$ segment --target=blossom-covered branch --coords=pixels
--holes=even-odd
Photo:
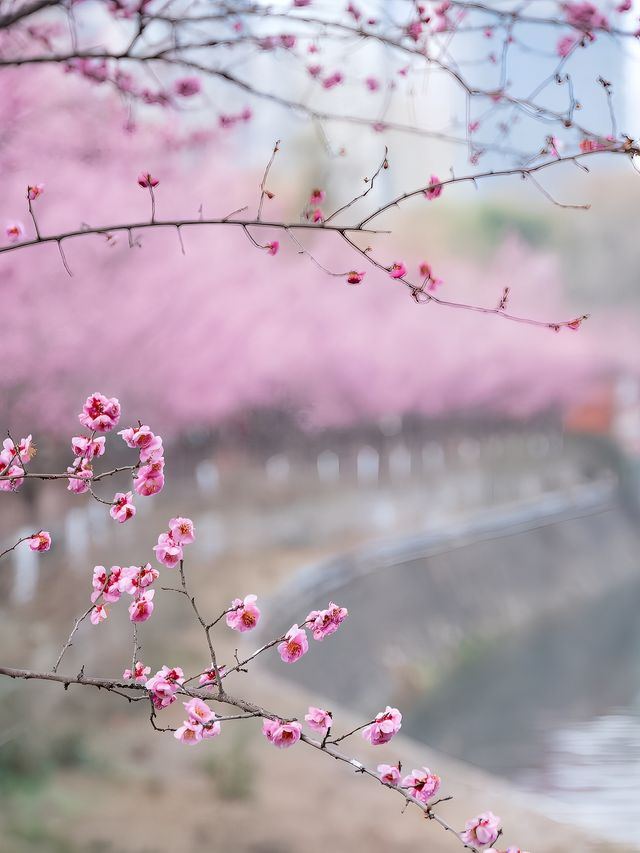
[[[255,594],[236,599],[210,622],[187,583],[185,552],[197,536],[192,520],[178,515],[170,520],[167,531],[160,534],[153,550],[163,572],[179,569],[180,587],[167,589],[184,595],[205,639],[206,665],[199,675],[187,677],[179,666],[164,666],[151,677],[151,669],[138,659],[138,627],[152,617],[156,608],[154,585],[162,572],[149,563],[139,566],[95,566],[89,606],[78,616],[50,671],[36,671],[0,665],[0,676],[28,681],[56,682],[66,687],[79,684],[112,693],[131,702],[149,701],[151,728],[160,733],[170,733],[185,745],[195,745],[220,736],[226,723],[261,719],[263,735],[277,748],[287,748],[302,743],[352,767],[356,773],[366,776],[399,793],[407,803],[418,807],[431,821],[455,836],[464,847],[476,853],[487,850],[501,835],[500,819],[488,811],[470,820],[464,830],[457,830],[434,808],[452,797],[437,798],[441,787],[440,777],[428,768],[415,769],[403,777],[400,765],[379,764],[375,771],[336,747],[358,733],[373,747],[389,743],[402,727],[402,713],[389,705],[372,719],[338,736],[329,737],[335,722],[333,713],[311,705],[303,721],[318,738],[305,734],[300,720],[261,706],[226,690],[229,677],[246,672],[257,657],[276,647],[283,664],[294,664],[310,652],[309,632],[313,640],[321,643],[337,631],[348,616],[347,609],[331,602],[325,610],[312,610],[300,624],[293,624],[285,634],[263,645],[240,661],[236,653],[236,666],[218,665],[213,631],[224,618],[227,628],[243,634],[254,630],[262,618]],[[95,627],[109,619],[108,605],[116,604],[123,596],[130,596],[129,617],[134,629],[133,659],[120,678],[101,678],[85,674],[84,665],[74,677],[58,672],[68,650],[77,642],[80,628],[88,619]],[[110,432],[118,425],[120,410],[118,400],[96,393],[86,401],[78,420],[91,431],[81,449],[78,436],[73,438],[72,445],[85,453],[98,446],[104,448],[105,436],[96,438],[96,434]],[[161,440],[142,424],[119,432],[127,446],[136,448],[146,460],[161,450]],[[182,697],[186,718],[180,727],[158,725],[158,715]],[[30,444],[26,440],[10,448],[11,455],[29,459]],[[239,713],[218,713],[211,705],[235,708]],[[123,509],[117,510],[121,522],[134,517]],[[190,685],[197,677],[198,687]]]

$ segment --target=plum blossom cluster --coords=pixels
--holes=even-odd
[[[106,433],[112,431],[118,424],[121,412],[120,404],[117,398],[108,398],[99,392],[95,392],[86,399],[82,411],[78,416],[79,423],[89,431],[89,436],[81,435],[72,437],[71,446],[75,456],[73,464],[67,468],[68,477],[68,490],[76,494],[83,494],[91,490],[90,482],[94,476],[93,469],[93,460],[103,455],[105,451],[105,436],[96,437],[96,433]],[[128,509],[125,509],[118,520],[126,520],[125,516],[132,517],[134,510],[127,516]]]
[[[184,517],[177,517],[170,520],[168,530],[159,536],[157,545],[153,547],[157,560],[168,568],[175,568],[184,558],[183,547],[193,542],[195,538],[194,526],[192,520]]]
[[[166,708],[176,701],[178,689],[185,681],[184,671],[180,667],[170,668],[164,665],[156,674],[147,680],[145,684],[145,688],[149,693],[154,709],[159,710]]]
[[[11,438],[4,439],[0,456],[0,490],[10,492],[17,491],[24,482],[25,466],[33,457],[37,453],[30,434],[26,438],[22,438],[17,446]]]
[[[188,716],[181,726],[174,733],[175,738],[188,745],[193,745],[205,739],[216,737],[221,733],[221,723],[217,720],[217,716],[209,706],[202,699],[195,697],[183,704]]]
[[[336,632],[349,613],[347,609],[330,602],[329,607],[322,611],[312,611],[307,617],[304,624],[309,626],[316,641],[321,641],[328,636]],[[277,648],[279,654],[283,662],[294,663],[306,654],[310,648],[305,627],[294,624],[287,632]]]
[[[136,471],[133,485],[136,493],[141,496],[150,496],[158,493],[163,489],[165,481],[164,474],[164,468],[165,464],[163,442],[161,436],[154,434],[147,425],[141,424],[137,427],[130,427],[122,430],[118,433],[128,447],[139,451],[139,464]]]
[[[159,578],[159,571],[148,563],[143,566],[130,566],[126,567],[114,566],[109,570],[100,565],[95,567],[92,581],[93,591],[91,595],[91,600],[94,605],[90,618],[93,624],[98,624],[108,618],[108,610],[106,603],[116,603],[124,593],[133,597],[128,609],[130,621],[135,623],[147,621],[153,613],[155,590],[149,587]]]

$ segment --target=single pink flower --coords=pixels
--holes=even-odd
[[[118,432],[127,446],[133,449],[141,449],[147,447],[155,437],[154,434],[146,424],[138,427],[129,427]]]
[[[312,706],[310,706],[307,713],[304,718],[310,728],[324,735],[332,726],[332,716],[331,712]]]
[[[49,550],[51,546],[51,536],[49,532],[45,531],[40,531],[39,533],[35,534],[28,540],[30,549],[33,551],[43,552]]]
[[[162,437],[158,435],[152,435],[152,437],[139,446],[140,452],[140,461],[145,464],[155,462],[163,459],[164,453]]]
[[[404,277],[407,271],[404,262],[395,262],[391,267],[389,271],[390,276],[395,279],[399,279]]]
[[[257,595],[247,595],[244,600],[237,598],[232,601],[231,606],[232,610],[226,615],[226,622],[229,627],[240,632],[245,632],[255,628],[260,618],[261,613],[255,603],[257,600]]]
[[[473,819],[467,822],[465,831],[460,835],[465,844],[476,846],[482,846],[494,843],[498,837],[500,825],[500,818],[489,811],[481,814]]]
[[[216,715],[213,711],[202,699],[194,697],[187,702],[183,703],[189,718],[192,722],[201,723],[206,723],[215,718]]]
[[[15,465],[11,465],[0,472],[4,476],[11,478],[9,479],[0,481],[0,490],[5,492],[16,491],[20,488],[24,481],[24,472],[21,466]]]
[[[325,200],[326,194],[324,190],[317,188],[312,190],[310,195],[309,204],[313,206],[318,206]]]
[[[10,243],[16,243],[20,241],[24,234],[24,225],[20,222],[16,221],[7,224],[5,230],[6,235]]]
[[[402,787],[409,789],[411,794],[418,800],[424,803],[437,794],[441,784],[440,777],[429,770],[430,769],[425,767],[420,770],[413,769],[411,774],[405,777],[402,781]]]
[[[27,198],[31,201],[36,200],[39,196],[43,194],[44,190],[44,184],[37,184],[33,185],[29,185],[27,188]]]
[[[199,685],[203,687],[212,687],[217,684],[216,674],[216,670],[213,668],[206,671],[199,676]],[[226,667],[221,665],[218,669],[221,678],[226,674]]]
[[[180,545],[184,545],[192,543],[195,538],[194,526],[191,519],[182,517],[171,518],[169,525],[169,531],[174,541]]]
[[[3,440],[3,455],[7,463],[19,458],[22,463],[26,464],[36,455],[36,449],[33,443],[31,433],[26,437],[22,438],[16,446],[10,437]]]
[[[120,405],[117,398],[108,398],[99,393],[95,393],[88,397],[83,407],[83,411],[78,417],[81,424],[92,431],[107,432],[111,431],[118,423],[120,416]]]
[[[140,187],[145,188],[153,188],[159,184],[159,180],[155,178],[149,173],[141,172],[138,177],[137,181]]]
[[[183,549],[175,541],[170,533],[164,533],[159,536],[157,545],[153,547],[157,560],[168,568],[174,568],[183,558]]]
[[[292,663],[300,659],[308,650],[308,641],[306,631],[295,623],[287,633],[283,642],[278,645],[278,651],[283,662]]]
[[[124,523],[136,515],[136,508],[132,501],[133,499],[132,492],[126,493],[116,493],[114,497],[114,502],[110,509],[110,514],[112,518],[120,523]]]
[[[158,493],[163,489],[165,482],[163,471],[164,460],[163,462],[157,461],[150,465],[146,465],[138,469],[133,485],[136,494],[147,497]]]
[[[373,723],[365,727],[362,733],[363,738],[367,740],[373,745],[380,745],[388,742],[398,732],[401,727],[402,716],[398,709],[387,706],[385,710],[377,715]]]
[[[401,776],[398,766],[393,766],[385,764],[381,764],[376,768],[382,782],[388,785],[396,786],[399,784]]]
[[[278,253],[279,249],[279,241],[275,240],[267,243],[265,247],[270,255],[274,256]]]
[[[94,606],[90,614],[90,620],[92,624],[97,625],[108,618],[108,610],[106,606],[102,604],[99,604]]]
[[[352,285],[356,285],[361,283],[365,275],[365,272],[350,271],[347,275],[347,283]]]
[[[124,671],[122,676],[124,680],[130,680],[134,679],[137,683],[141,683],[143,684],[147,682],[147,678],[152,669],[148,666],[145,667],[143,663],[139,661],[137,661],[134,666],[134,670],[128,669]]]
[[[442,192],[442,185],[439,179],[436,175],[431,175],[430,180],[430,184],[424,192],[424,196],[429,200],[432,200],[439,197]]]
[[[287,748],[298,742],[300,738],[302,729],[300,723],[296,721],[288,722],[277,720],[276,721],[265,719],[263,723],[263,733],[272,744],[279,748]]]
[[[377,78],[371,77],[366,77],[365,84],[369,91],[376,91],[380,89],[380,84]]]
[[[129,607],[130,621],[135,623],[147,621],[153,613],[154,605],[152,600],[155,594],[155,590],[151,589],[143,593],[133,600]]]
[[[182,726],[177,729],[174,733],[174,737],[183,743],[190,745],[194,745],[202,740],[202,726],[198,723],[189,720],[184,722]]]

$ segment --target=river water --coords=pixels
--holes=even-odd
[[[552,816],[584,826],[629,845],[629,849],[640,849],[638,826],[640,812],[640,581],[610,592],[595,602],[573,607],[566,613],[546,620],[513,638],[467,648],[449,672],[405,714],[403,729],[407,734],[435,745],[443,751],[511,780],[526,791],[543,794],[542,808]]]

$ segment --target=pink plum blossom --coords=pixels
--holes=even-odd
[[[108,573],[104,566],[99,565],[94,567],[92,582],[93,590],[90,601],[95,602],[102,596],[106,602],[115,603],[121,596],[122,568],[118,566],[112,566]]]
[[[483,846],[494,843],[498,837],[500,822],[500,818],[489,811],[481,814],[467,822],[465,831],[460,835],[465,844],[476,846]]]
[[[164,533],[159,536],[157,545],[153,547],[157,560],[168,568],[174,568],[183,558],[183,550],[175,541],[170,533]]]
[[[439,180],[438,176],[432,174],[430,178],[430,182],[429,187],[425,190],[423,194],[428,200],[432,200],[437,198],[441,195],[442,191],[442,185]]]
[[[15,460],[17,456],[22,463],[26,464],[32,459],[36,452],[35,446],[32,440],[32,434],[26,437],[21,439],[17,446],[14,443],[9,437],[3,440],[3,453],[8,462]]]
[[[402,716],[398,709],[387,706],[385,710],[377,715],[373,723],[365,727],[362,733],[363,738],[367,740],[373,745],[380,745],[388,742],[398,732],[401,727]]]
[[[366,273],[364,272],[350,271],[347,275],[347,283],[352,285],[356,285],[361,283]]]
[[[221,723],[217,719],[214,713],[212,717],[208,722],[202,724],[202,735],[203,739],[213,738],[221,734]]]
[[[45,531],[40,531],[39,533],[35,534],[28,540],[29,548],[33,551],[43,552],[49,550],[51,546],[51,536],[49,532]]]
[[[121,408],[117,398],[108,398],[97,392],[88,397],[78,418],[81,424],[92,431],[107,432],[111,431],[119,422]]]
[[[237,598],[232,601],[231,606],[232,610],[226,614],[226,622],[229,627],[240,632],[245,632],[251,630],[256,627],[261,615],[259,608],[256,606],[257,596],[252,594],[245,597],[244,600]]]
[[[312,206],[316,206],[320,205],[325,200],[326,194],[324,190],[317,188],[312,190],[310,195],[309,202]]]
[[[23,224],[18,221],[7,223],[5,230],[5,234],[11,243],[16,243],[20,241],[24,234],[25,229]]]
[[[310,728],[324,735],[332,726],[332,714],[326,710],[312,706],[310,706],[307,713],[304,718]]]
[[[151,438],[145,441],[139,445],[140,453],[140,461],[143,463],[152,463],[158,461],[163,458],[163,442],[161,436],[152,434]]]
[[[122,568],[119,583],[119,587],[121,591],[131,595],[135,595],[141,590],[151,585],[159,576],[159,572],[148,563],[143,566],[131,566]]]
[[[103,604],[98,604],[93,607],[90,614],[90,620],[92,624],[97,625],[108,618],[108,611],[107,607]]]
[[[163,489],[165,482],[163,471],[163,463],[155,462],[153,464],[144,466],[139,468],[133,483],[134,489],[138,495],[146,497],[156,494]]]
[[[147,681],[145,686],[150,694],[154,708],[159,709],[165,708],[172,704],[176,699],[176,694],[178,686],[184,683],[184,675],[182,669],[177,667],[172,669],[165,666]]]
[[[105,444],[106,440],[104,436],[92,439],[86,436],[73,436],[71,443],[72,449],[76,457],[83,458],[90,460],[103,455],[105,451]]]
[[[152,600],[155,594],[155,590],[151,589],[139,594],[134,600],[129,607],[130,621],[137,623],[147,621],[153,613],[154,605]]]
[[[213,687],[217,683],[215,667],[206,671],[199,676],[199,685],[203,687]],[[226,674],[226,667],[221,665],[218,669],[221,678]]]
[[[286,748],[291,746],[298,742],[300,738],[302,729],[300,723],[296,721],[290,722],[286,722],[278,720],[273,720],[265,719],[263,723],[263,733],[272,744],[279,748]]]
[[[136,449],[141,449],[146,447],[151,443],[154,438],[154,434],[146,424],[138,427],[130,427],[119,431],[118,433],[129,448]]]
[[[24,481],[23,470],[21,467],[14,465],[1,472],[2,476],[10,477],[8,479],[0,481],[0,490],[8,492],[9,491],[17,491],[22,485]]]
[[[140,187],[145,188],[153,188],[159,184],[159,180],[153,177],[150,173],[146,172],[141,172],[138,177],[137,181]]]
[[[195,697],[187,702],[183,703],[189,718],[193,722],[201,723],[206,723],[215,718],[215,714],[211,708],[200,698]]]
[[[380,88],[380,84],[377,78],[371,77],[366,77],[365,84],[369,91],[376,91]]]
[[[283,662],[292,663],[300,659],[303,655],[307,653],[309,646],[306,631],[295,623],[285,635],[285,640],[278,645],[278,651]]]
[[[123,523],[134,517],[136,513],[136,508],[132,501],[133,500],[132,491],[125,493],[116,493],[114,497],[114,502],[110,509],[110,514],[112,518],[120,523]]]
[[[411,794],[418,800],[424,803],[437,794],[441,784],[440,777],[429,770],[430,769],[425,767],[420,770],[413,769],[411,773],[402,780],[402,787],[409,789]]]
[[[403,278],[406,275],[407,271],[405,264],[402,262],[395,262],[391,267],[389,271],[390,276],[395,279]]]
[[[182,517],[171,518],[169,525],[169,531],[174,541],[180,545],[184,545],[192,543],[195,538],[194,526],[191,519]]]
[[[398,766],[385,764],[381,764],[377,766],[377,771],[382,782],[388,785],[396,786],[399,784],[401,776]]]
[[[145,667],[143,663],[139,661],[137,661],[134,666],[134,670],[129,669],[125,669],[122,676],[123,680],[130,680],[134,679],[137,683],[143,683],[147,682],[147,678],[151,671],[151,668],[147,666]]]
[[[27,188],[27,198],[31,201],[36,200],[39,196],[43,194],[44,190],[44,184],[37,184],[33,185],[29,185]]]
[[[305,620],[305,624],[309,624],[313,636],[316,641],[321,641],[326,637],[336,632],[342,623],[348,617],[348,612],[347,608],[341,607],[330,601],[328,609],[321,611],[311,611]]]
[[[607,19],[592,2],[575,2],[573,3],[565,3],[564,8],[567,22],[572,26],[578,29],[589,31],[595,29],[609,29],[609,24]]]
[[[68,490],[77,494],[82,494],[88,491],[90,486],[89,481],[93,476],[93,470],[88,460],[84,458],[78,458],[74,461],[74,465],[67,468],[67,473],[73,475],[68,481]]]
[[[279,241],[275,240],[267,243],[265,247],[270,255],[274,256],[278,253],[279,249]]]
[[[188,720],[174,732],[174,737],[184,743],[190,745],[194,745],[202,740],[202,726],[198,723]]]

